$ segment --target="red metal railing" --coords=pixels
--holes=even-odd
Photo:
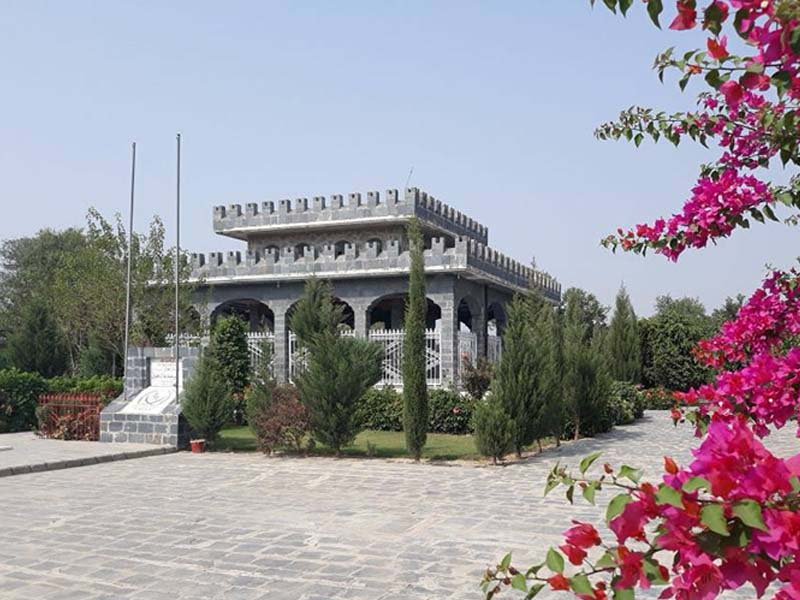
[[[40,395],[38,410],[39,434],[44,437],[65,440],[86,440],[95,441],[99,439],[99,432],[100,414],[104,406],[104,399],[102,395],[96,394],[79,394],[57,393]]]

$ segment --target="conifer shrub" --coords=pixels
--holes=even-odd
[[[230,389],[214,358],[210,353],[206,352],[201,357],[194,373],[187,383],[182,400],[182,413],[187,420],[195,435],[204,439],[209,443],[213,443],[219,432],[232,417],[233,406]]]
[[[496,398],[492,397],[487,400],[476,403],[473,420],[474,436],[476,447],[483,456],[492,458],[494,465],[514,448],[514,437],[515,429],[513,421],[504,410],[502,404]]]
[[[339,455],[342,448],[352,443],[362,427],[357,414],[358,403],[366,391],[380,380],[382,373],[383,350],[380,345],[362,339],[341,336],[337,333],[325,332],[316,335],[307,367],[298,377],[297,384],[303,402],[310,412],[311,428],[314,438],[332,449]]]

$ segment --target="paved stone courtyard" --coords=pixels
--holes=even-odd
[[[604,460],[645,466],[650,474],[660,472],[664,453],[685,460],[692,433],[687,426],[674,431],[667,413],[650,413],[643,421],[594,440],[584,440],[525,463],[504,468],[434,465],[376,460],[271,458],[254,455],[180,453],[0,479],[0,598],[87,599],[108,598],[163,599],[401,599],[480,598],[477,585],[484,567],[511,549],[522,561],[542,555],[548,546],[556,543],[572,517],[599,520],[604,509],[580,503],[572,509],[561,496],[541,497],[546,473],[557,460],[574,464],[589,451],[604,450]],[[788,430],[772,441],[787,451],[798,444]]]

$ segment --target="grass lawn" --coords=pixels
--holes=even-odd
[[[367,430],[360,433],[353,445],[343,449],[343,456],[368,456],[368,443],[374,445],[374,452],[371,456],[387,458],[408,457],[405,448],[404,432],[394,432]],[[480,458],[471,435],[457,435],[429,433],[423,453],[423,458],[437,460],[476,459]],[[221,432],[214,449],[220,451],[253,451],[257,450],[255,437],[248,426],[226,428]],[[323,446],[317,446],[312,453],[316,455],[331,455],[333,451]]]

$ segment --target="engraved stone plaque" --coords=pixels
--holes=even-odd
[[[175,382],[175,360],[152,358],[150,362],[150,376],[149,385],[128,402],[119,412],[125,414],[157,415],[162,413],[167,406],[174,402],[176,397]],[[179,380],[179,385],[182,384],[182,376]]]

